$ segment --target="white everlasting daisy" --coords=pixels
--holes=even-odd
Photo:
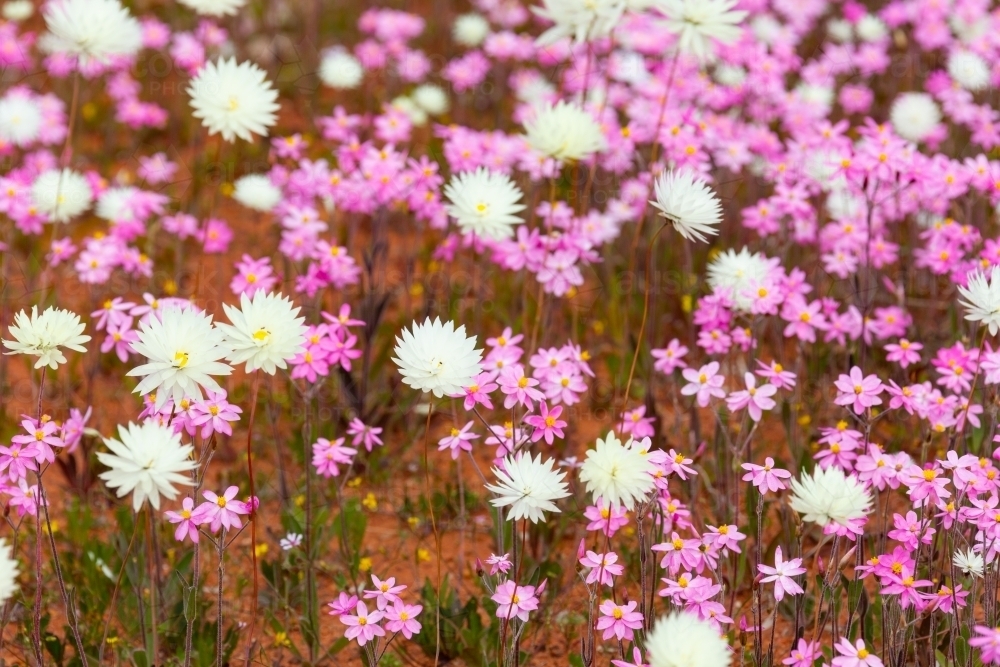
[[[646,640],[646,648],[650,667],[728,667],[731,662],[731,652],[729,646],[712,623],[686,611],[679,611],[660,618],[654,625]]]
[[[7,93],[0,101],[0,140],[20,147],[24,147],[32,143],[38,138],[42,125],[42,109],[36,101],[27,95]]]
[[[842,43],[848,43],[852,41],[853,37],[853,27],[851,23],[844,19],[835,18],[829,20],[826,25],[827,31],[830,36],[834,41]]]
[[[142,48],[142,26],[118,0],[63,0],[47,3],[42,11],[48,31],[40,38],[39,47],[48,53],[76,56],[83,65],[93,60],[104,64],[113,58],[132,56]]]
[[[547,105],[536,109],[533,117],[525,123],[526,139],[530,147],[547,156],[564,161],[572,161],[584,159],[606,148],[606,141],[600,125],[591,114],[576,105],[561,100],[554,105]]]
[[[34,3],[30,0],[9,0],[3,4],[0,14],[6,20],[17,23],[29,19],[34,13]]]
[[[488,22],[482,15],[475,13],[469,13],[458,16],[453,25],[452,32],[453,38],[457,43],[467,47],[475,47],[480,45],[490,33],[490,26]]]
[[[972,550],[972,548],[967,550],[956,550],[953,556],[953,564],[966,575],[971,575],[981,579],[984,576],[985,564],[983,555]]]
[[[847,476],[840,468],[832,467],[825,469],[817,468],[812,475],[804,472],[799,478],[791,481],[792,495],[790,505],[797,512],[802,515],[803,520],[825,526],[831,522],[844,526],[853,520],[861,519],[869,513],[872,500],[870,495],[861,482],[852,476]]]
[[[570,37],[576,42],[584,42],[608,36],[619,22],[626,8],[625,0],[543,0],[542,6],[530,8],[535,14],[555,24],[536,39],[536,46],[548,46],[563,38]]]
[[[871,14],[866,14],[859,19],[855,25],[855,30],[858,36],[862,41],[869,42],[878,42],[887,38],[889,34],[888,28],[884,22],[876,16]]]
[[[925,93],[907,92],[898,96],[893,103],[890,110],[890,122],[894,130],[900,137],[915,142],[919,142],[931,134],[941,120],[940,110],[931,96]]]
[[[142,396],[156,391],[156,406],[161,407],[170,397],[177,403],[185,398],[198,399],[202,397],[202,388],[210,392],[222,392],[212,375],[230,375],[232,368],[220,360],[226,357],[231,351],[224,341],[223,333],[213,326],[211,315],[188,308],[165,307],[159,314],[139,322],[138,339],[131,344],[132,349],[147,358],[147,363],[130,370],[126,375],[143,377],[134,391]]]
[[[721,220],[722,212],[720,200],[701,177],[688,170],[662,172],[655,182],[655,200],[650,202],[674,227],[685,239],[707,242],[706,235],[718,235],[717,227]]]
[[[280,293],[266,293],[259,289],[251,298],[244,292],[241,296],[240,309],[224,303],[223,308],[231,324],[220,323],[216,325],[225,333],[227,345],[233,349],[228,358],[230,362],[237,364],[246,362],[247,373],[260,369],[273,376],[278,368],[285,369],[289,361],[304,349],[306,328],[303,317],[298,317],[300,309]]]
[[[441,87],[431,84],[422,84],[414,89],[410,95],[414,103],[430,115],[441,115],[448,111],[449,105],[449,101],[446,93]]]
[[[125,187],[110,187],[100,194],[95,210],[98,217],[113,222],[125,222],[133,220],[135,216],[131,203],[133,199],[140,191],[135,187],[127,186]]]
[[[93,201],[93,193],[88,182],[84,176],[70,169],[50,169],[40,174],[31,186],[31,197],[36,208],[52,222],[67,222],[86,211]]]
[[[246,0],[179,0],[180,3],[190,8],[200,15],[209,16],[224,16],[233,15],[246,4]]]
[[[11,598],[17,589],[16,579],[18,571],[18,564],[12,555],[12,549],[8,545],[5,539],[0,538],[0,607]]]
[[[597,439],[595,448],[587,451],[586,457],[580,468],[579,477],[585,484],[588,492],[593,493],[595,505],[599,498],[603,498],[605,502],[631,510],[653,490],[655,467],[641,449],[631,440],[625,446],[612,431],[603,439]]]
[[[965,50],[956,50],[951,53],[947,62],[947,70],[952,79],[965,89],[972,91],[982,90],[990,84],[991,74],[990,68],[984,59],[976,53]]]
[[[1000,325],[1000,267],[994,266],[988,279],[984,273],[978,269],[969,275],[966,287],[959,286],[958,291],[965,300],[960,302],[967,311],[965,319],[974,322],[981,322],[988,328],[991,335],[996,335]]]
[[[444,189],[444,194],[450,203],[446,207],[447,212],[456,222],[463,233],[475,234],[486,239],[499,240],[511,238],[514,233],[513,227],[524,222],[517,214],[526,207],[519,203],[524,194],[505,174],[491,172],[481,166],[476,172],[463,172],[452,179]]]
[[[357,88],[364,76],[364,70],[362,64],[357,58],[341,48],[329,50],[324,54],[320,64],[319,77],[324,84],[332,88],[345,90]]]
[[[14,340],[3,340],[3,346],[12,351],[4,354],[23,354],[39,357],[33,368],[41,368],[47,366],[54,370],[67,361],[60,347],[80,352],[87,352],[83,344],[91,340],[91,336],[83,334],[85,327],[77,314],[70,311],[51,307],[45,309],[39,316],[37,306],[33,306],[30,316],[23,310],[15,316],[15,323],[7,329]]]
[[[729,249],[717,256],[707,267],[707,281],[713,289],[729,296],[732,300],[736,310],[746,311],[754,304],[747,288],[757,286],[767,281],[778,266],[780,260],[768,258],[760,253],[752,253],[745,248],[738,252]]]
[[[427,112],[416,103],[412,98],[405,96],[400,96],[392,99],[391,106],[405,113],[413,125],[420,126],[426,124],[428,117]]]
[[[566,483],[562,481],[566,473],[554,468],[554,459],[549,459],[543,463],[540,453],[534,460],[528,453],[504,458],[501,467],[492,467],[497,480],[497,484],[487,484],[486,488],[499,497],[490,500],[495,507],[508,507],[507,520],[529,519],[534,523],[544,520],[544,511],[561,512],[553,501],[569,496]]]
[[[260,211],[267,212],[271,211],[282,200],[282,193],[279,187],[274,184],[268,176],[260,174],[250,174],[237,179],[234,184],[233,198],[240,203],[249,208]]]
[[[250,62],[237,63],[234,57],[207,63],[200,69],[187,90],[191,98],[190,103],[194,110],[193,116],[202,120],[210,135],[220,133],[225,140],[232,142],[237,137],[249,141],[254,133],[267,137],[269,127],[276,123],[276,113],[280,107],[276,102],[278,94],[266,77],[266,73],[256,65]]]
[[[133,508],[137,513],[148,499],[154,510],[159,510],[161,495],[172,501],[177,495],[176,485],[193,486],[193,481],[187,472],[197,467],[197,463],[189,457],[194,448],[190,445],[182,445],[180,434],[174,432],[173,428],[151,420],[141,425],[130,424],[118,428],[119,439],[105,438],[104,443],[111,452],[98,452],[97,457],[109,470],[98,475],[110,489],[116,489],[119,498],[132,493]]]
[[[657,6],[667,18],[666,25],[667,29],[678,35],[678,48],[681,53],[691,55],[703,62],[714,60],[714,47],[712,40],[725,44],[731,43],[738,39],[741,30],[737,25],[748,15],[746,11],[733,9],[737,0],[661,0]]]
[[[464,325],[456,328],[452,321],[442,322],[437,317],[432,321],[428,316],[423,323],[414,322],[409,330],[404,329],[401,336],[396,338],[393,359],[403,377],[403,383],[422,392],[431,392],[437,397],[460,393],[463,387],[472,385],[474,377],[482,371],[482,349],[476,349],[477,337],[466,337]]]

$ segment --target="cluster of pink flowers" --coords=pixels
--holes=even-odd
[[[182,501],[181,509],[177,511],[166,511],[165,516],[170,523],[176,524],[175,539],[180,542],[189,539],[196,544],[199,540],[199,530],[204,526],[212,533],[239,529],[243,525],[241,517],[249,514],[256,508],[257,498],[241,501],[235,497],[239,494],[239,487],[234,485],[229,487],[220,495],[208,490],[201,492],[205,500],[195,508],[193,497],[185,497]]]
[[[422,625],[416,619],[423,609],[421,605],[407,604],[400,595],[408,586],[397,585],[394,576],[383,580],[372,574],[371,578],[374,588],[364,590],[361,599],[356,595],[341,592],[337,600],[329,603],[329,614],[338,617],[341,623],[346,626],[345,637],[349,640],[356,640],[363,648],[371,642],[375,646],[374,650],[377,654],[380,638],[389,633],[401,633],[405,638],[410,639],[421,631]],[[374,600],[375,609],[370,611],[363,600]]]

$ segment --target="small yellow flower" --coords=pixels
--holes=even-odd
[[[258,559],[262,557],[268,552],[268,544],[264,543],[261,543],[257,545],[256,544],[255,553]]]
[[[50,522],[51,532],[54,534],[59,532],[60,527],[57,521],[53,520]]]
[[[106,643],[109,645],[114,645],[118,643],[119,639],[118,637],[114,636],[107,638]]]
[[[227,197],[232,195],[235,189],[234,185],[231,183],[223,183],[220,187],[220,192],[223,196],[227,196]]]
[[[681,298],[681,303],[682,311],[687,314],[692,312],[693,304],[692,296],[688,294],[684,294]]]
[[[287,633],[283,631],[280,631],[275,634],[274,638],[274,642],[276,646],[283,647],[290,647],[291,643],[288,638]]]
[[[355,477],[348,482],[348,486],[351,488],[356,488],[361,485],[362,481],[363,480],[359,477]]]
[[[96,104],[92,102],[87,102],[81,109],[81,113],[84,119],[89,121],[93,119],[97,115],[98,108]]]
[[[303,507],[306,499],[304,494],[300,494],[294,497],[294,502],[297,507]]]
[[[362,572],[367,572],[371,570],[373,565],[371,557],[362,557],[359,561],[358,569]]]
[[[798,424],[801,426],[808,426],[811,422],[811,416],[808,414],[802,414],[798,419]]]
[[[594,320],[592,324],[592,328],[595,334],[599,335],[603,334],[605,329],[605,325],[603,321],[599,320]]]
[[[415,529],[419,526],[420,522],[419,518],[415,516],[412,516],[407,519],[407,523],[408,523],[411,529]]]
[[[418,282],[411,285],[409,292],[411,296],[417,297],[421,296],[424,292],[424,288],[423,284]]]
[[[429,562],[431,558],[430,553],[426,548],[418,548],[416,554],[418,562]]]
[[[378,501],[373,493],[369,492],[362,501],[363,506],[370,511],[375,511],[378,506]]]
[[[163,292],[168,296],[175,296],[178,290],[178,286],[175,280],[169,278],[164,281],[163,286]]]

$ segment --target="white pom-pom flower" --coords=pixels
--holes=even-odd
[[[31,186],[31,196],[36,209],[52,222],[61,223],[66,222],[85,212],[92,205],[93,193],[88,182],[84,176],[70,169],[50,169],[40,174]]]
[[[540,453],[534,460],[529,453],[506,457],[502,462],[502,467],[494,467],[493,472],[497,478],[497,484],[487,484],[486,488],[499,497],[490,500],[495,507],[508,507],[506,519],[512,521],[529,518],[534,524],[545,519],[545,512],[560,512],[554,501],[569,496],[567,485],[563,480],[566,474],[554,467],[554,459],[548,459],[543,463]]]
[[[194,117],[200,119],[211,135],[219,133],[227,141],[233,142],[237,137],[249,141],[253,134],[267,136],[269,127],[276,123],[276,113],[280,107],[276,102],[278,94],[266,77],[265,72],[255,64],[249,62],[237,63],[234,57],[207,63],[196,75],[187,90]]]
[[[722,213],[720,200],[702,179],[689,170],[685,170],[662,172],[655,182],[655,200],[650,202],[674,227],[685,239],[707,242],[706,235],[717,235]]]
[[[464,325],[456,328],[452,321],[442,323],[437,317],[432,321],[428,316],[423,324],[414,322],[409,330],[404,329],[400,337],[396,337],[393,360],[403,377],[403,383],[422,392],[430,392],[439,397],[460,393],[463,387],[470,386],[475,376],[481,372],[482,349],[476,349],[476,337],[466,337]]]
[[[941,121],[940,109],[929,94],[923,93],[908,92],[899,95],[893,103],[890,112],[890,121],[894,131],[902,138],[915,142],[920,142],[931,134]]]
[[[848,476],[839,468],[832,466],[826,469],[817,468],[812,475],[805,473],[790,482],[792,491],[790,505],[804,520],[824,527],[831,522],[844,526],[850,522],[863,518],[869,513],[872,500],[870,495],[861,482],[852,476]]]
[[[30,317],[24,310],[15,315],[15,323],[9,327],[9,332],[14,340],[3,340],[3,346],[12,351],[4,354],[22,354],[39,357],[33,368],[49,367],[54,370],[61,364],[67,363],[61,347],[79,352],[87,352],[83,344],[91,340],[91,336],[83,334],[85,327],[76,313],[66,310],[50,307],[38,315],[37,306],[33,306]]]
[[[194,482],[187,472],[197,467],[197,463],[189,458],[194,446],[181,444],[181,435],[172,428],[152,420],[139,425],[118,426],[119,439],[105,437],[104,441],[110,452],[98,452],[97,457],[109,470],[98,475],[110,489],[116,489],[119,498],[132,493],[133,508],[137,513],[148,499],[153,509],[158,510],[160,506],[160,495],[172,501],[178,492],[174,485],[192,486]]]
[[[592,493],[595,505],[600,497],[607,503],[631,510],[653,490],[655,467],[649,460],[644,451],[638,444],[631,440],[624,444],[611,432],[603,439],[598,438],[594,449],[588,450],[579,472],[580,480],[585,483],[588,492]]]
[[[554,105],[547,105],[536,109],[533,117],[525,123],[526,140],[530,147],[542,154],[562,161],[574,161],[584,159],[604,149],[607,145],[601,127],[591,114],[576,105],[561,100]]]
[[[444,195],[450,202],[446,207],[447,212],[456,222],[463,233],[474,234],[487,239],[498,240],[511,238],[514,233],[513,227],[524,222],[517,214],[526,207],[519,203],[523,196],[521,190],[504,174],[491,172],[481,166],[476,172],[461,172],[444,188]]]
[[[63,0],[59,2],[48,2],[43,10],[43,14],[48,32],[41,37],[39,45],[44,52],[77,57],[84,66],[92,60],[101,63],[108,63],[112,58],[132,56],[142,47],[142,29],[140,24],[118,0]]]
[[[285,369],[288,361],[304,350],[306,328],[303,317],[298,317],[300,309],[280,293],[266,293],[262,290],[257,290],[251,299],[245,292],[241,295],[241,307],[237,308],[223,303],[223,308],[231,324],[220,323],[216,325],[225,334],[226,344],[232,351],[227,358],[234,364],[245,363],[248,374],[259,369],[273,376],[278,368]]]

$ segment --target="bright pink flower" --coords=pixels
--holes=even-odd
[[[469,420],[460,430],[453,427],[448,435],[440,439],[438,445],[439,451],[450,450],[451,456],[453,460],[457,459],[462,451],[471,452],[472,450],[471,441],[480,437],[476,434],[471,432],[474,422]]]
[[[725,397],[726,393],[722,387],[726,379],[718,371],[720,366],[718,362],[712,362],[696,370],[689,368],[684,370],[682,375],[689,383],[680,389],[682,394],[686,396],[695,395],[699,407],[707,407],[712,397],[719,398]]]
[[[778,468],[774,468],[774,460],[770,457],[766,457],[764,466],[760,466],[752,463],[744,463],[741,467],[749,472],[742,477],[742,481],[750,481],[758,490],[763,496],[767,492],[776,492],[786,488],[785,484],[780,480],[786,479],[790,479],[792,475],[789,471]]]
[[[391,632],[400,632],[408,639],[420,632],[422,625],[416,620],[416,616],[420,614],[423,608],[421,605],[410,605],[397,600],[392,606],[385,609],[384,616],[386,620],[385,629]]]
[[[731,393],[726,399],[727,406],[734,412],[746,408],[751,419],[755,422],[760,422],[764,410],[769,410],[775,407],[776,403],[771,397],[777,392],[777,388],[770,384],[765,383],[759,387],[756,386],[756,378],[751,372],[745,372],[746,389]]]
[[[368,641],[372,641],[376,637],[385,636],[385,632],[379,623],[385,615],[380,611],[369,612],[363,602],[358,602],[353,614],[340,614],[340,621],[349,628],[345,631],[345,637],[349,640],[357,639],[359,645],[364,646]]]
[[[875,374],[864,376],[860,368],[855,365],[851,370],[849,375],[841,374],[835,384],[840,393],[835,400],[836,404],[852,407],[856,414],[861,415],[870,407],[880,405],[883,401],[877,396],[883,391],[883,384]]]
[[[545,401],[540,401],[539,408],[540,414],[527,416],[523,421],[534,428],[531,438],[532,443],[544,438],[547,444],[552,445],[555,437],[564,438],[563,428],[568,424],[559,418],[563,410],[562,406],[555,406],[549,409]]]
[[[591,584],[598,582],[602,585],[613,586],[613,577],[623,575],[625,566],[617,563],[618,557],[616,553],[612,552],[601,554],[588,550],[584,556],[579,559],[579,563],[588,569],[586,583]]]
[[[832,660],[833,667],[883,667],[882,661],[868,650],[863,639],[858,639],[854,645],[845,637],[842,637],[835,647],[840,655]]]
[[[169,522],[177,525],[175,532],[175,540],[180,542],[189,537],[193,543],[199,542],[198,518],[195,514],[194,501],[192,497],[185,497],[182,502],[182,509],[179,511],[167,511],[165,514]]]
[[[495,617],[502,619],[509,619],[517,618],[527,623],[529,612],[538,609],[538,599],[535,594],[537,589],[533,586],[519,586],[511,579],[497,586],[491,598],[498,606]]]
[[[222,497],[209,490],[203,491],[203,496],[207,501],[198,506],[194,513],[198,517],[194,520],[200,525],[209,524],[210,532],[217,532],[220,528],[229,529],[239,528],[242,524],[240,516],[249,514],[249,509],[244,501],[236,500],[236,496],[239,492],[239,487],[234,485],[227,488]]]
[[[620,641],[626,640],[631,642],[634,638],[634,630],[641,629],[642,625],[643,615],[639,612],[634,611],[637,605],[634,600],[624,605],[619,605],[611,600],[605,600],[600,606],[601,617],[597,620],[596,629],[603,630],[603,639],[607,640],[615,637]]]
[[[407,585],[396,585],[394,576],[384,580],[380,580],[376,575],[371,575],[371,579],[375,587],[375,590],[364,590],[364,599],[375,599],[377,607],[382,611],[391,603],[395,603],[401,600],[399,593],[406,589]]]
[[[801,567],[802,558],[791,559],[783,562],[781,547],[777,546],[775,554],[775,563],[774,567],[761,564],[757,566],[760,573],[766,575],[760,582],[765,583],[774,583],[774,595],[777,602],[781,601],[786,593],[794,596],[803,593],[801,586],[792,578],[806,573],[806,569]]]

